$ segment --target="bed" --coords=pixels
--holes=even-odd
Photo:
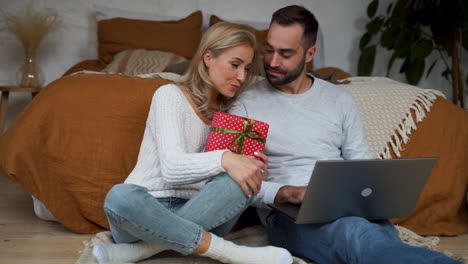
[[[0,171],[11,179],[20,184],[49,210],[55,219],[74,232],[83,233],[95,233],[109,229],[102,207],[105,194],[115,184],[123,182],[135,164],[152,95],[157,88],[172,81],[186,69],[201,37],[204,28],[202,11],[197,11],[176,21],[146,20],[108,16],[98,22],[99,57],[94,60],[80,62],[67,71],[63,77],[47,85],[10,127],[0,138]],[[468,184],[468,135],[467,112],[451,103],[436,91],[428,91],[381,77],[353,77],[337,68],[322,66],[323,60],[317,59],[308,69],[319,77],[343,86],[351,91],[358,102],[376,158],[423,157],[437,157],[438,161],[412,215],[404,219],[393,219],[395,223],[422,235],[454,236],[468,232],[467,188]],[[246,213],[237,224],[237,229],[258,224],[253,214]],[[266,27],[255,31],[260,43],[266,36]],[[210,25],[224,19],[210,14]],[[396,105],[401,109],[390,118],[388,114]],[[382,119],[386,121],[386,125],[381,124]]]

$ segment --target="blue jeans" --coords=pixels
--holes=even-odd
[[[247,197],[237,183],[225,172],[214,177],[204,186],[202,190],[189,200],[171,197],[165,198],[156,198],[149,194],[146,188],[131,184],[119,184],[114,186],[106,196],[104,207],[113,237],[116,243],[128,243],[142,240],[158,244],[165,248],[174,250],[183,254],[190,254],[199,245],[203,230],[209,231],[219,236],[223,236],[229,232],[243,211],[248,207],[252,198]]]
[[[273,245],[288,249],[293,255],[312,260],[320,264],[331,263],[393,263],[397,264],[408,263],[460,263],[438,252],[405,244],[400,240],[398,232],[389,220],[371,222],[360,217],[344,217],[327,224],[295,224],[285,217],[273,211],[266,220],[269,240]]]

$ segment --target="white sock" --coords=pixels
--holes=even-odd
[[[290,264],[294,261],[291,255],[286,249],[272,246],[258,247],[253,247],[238,245],[211,234],[211,242],[207,251],[201,255],[220,261],[224,263],[243,264],[270,263],[268,264]]]
[[[159,253],[167,249],[155,244],[143,241],[139,241],[134,243],[103,244],[94,245],[92,252],[98,262],[98,263],[115,262],[137,262],[141,260],[146,259]]]
[[[33,205],[34,211],[37,217],[43,220],[52,221],[57,221],[57,220],[53,215],[40,200],[39,201],[36,197],[32,196],[33,200]]]

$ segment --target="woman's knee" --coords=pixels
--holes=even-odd
[[[216,184],[217,186],[216,188],[219,190],[229,198],[227,199],[235,200],[239,200],[243,202],[247,205],[249,205],[253,198],[253,193],[249,196],[246,195],[243,191],[239,184],[231,177],[226,173],[222,173],[214,177],[210,183]]]
[[[104,203],[104,210],[109,211],[118,212],[127,211],[133,207],[136,203],[135,199],[138,199],[138,193],[146,189],[143,187],[131,184],[117,184],[110,189],[106,196]]]

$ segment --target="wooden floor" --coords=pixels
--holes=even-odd
[[[83,247],[82,241],[89,239],[93,235],[84,235],[74,233],[66,229],[58,223],[54,222],[44,221],[36,217],[33,211],[32,200],[30,195],[19,186],[0,174],[0,264],[62,264],[75,263],[79,256],[79,252]],[[457,237],[446,237],[442,238],[438,248],[444,250],[461,255],[468,255],[468,234]]]
[[[14,183],[2,175],[0,175],[0,264],[66,264],[75,263],[79,256],[79,252],[83,247],[82,241],[89,239],[93,235],[85,235],[73,233],[65,228],[60,224],[56,222],[45,221],[38,218],[34,215],[31,196],[19,185]]]

